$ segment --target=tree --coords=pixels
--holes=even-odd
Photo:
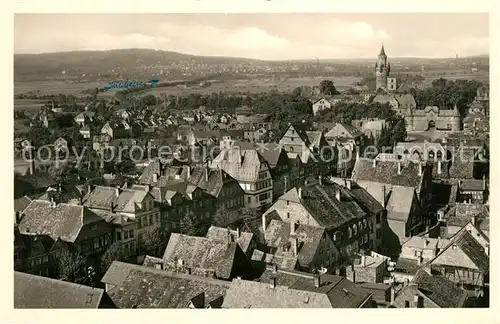
[[[339,93],[335,87],[333,81],[329,80],[322,80],[320,83],[320,93],[326,95],[335,95]]]
[[[204,222],[191,211],[181,217],[180,224],[180,230],[182,234],[194,236],[200,236],[205,235],[208,229],[209,224]]]
[[[143,248],[146,254],[150,254],[154,256],[160,256],[166,248],[170,234],[162,227],[156,227],[149,235],[145,237]]]
[[[59,259],[59,274],[61,280],[81,284],[88,280],[88,275],[86,269],[86,258],[77,251],[71,249],[63,252]]]
[[[101,269],[102,273],[105,273],[113,261],[123,261],[124,259],[124,255],[122,246],[120,242],[116,242],[111,245],[108,248],[103,255],[101,259]]]

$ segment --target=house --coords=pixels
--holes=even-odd
[[[222,169],[233,178],[236,179],[245,193],[245,206],[250,209],[265,209],[272,201],[273,180],[272,179],[268,162],[256,150],[246,149],[234,148],[222,150],[218,156],[211,162],[210,167],[214,169]]]
[[[344,144],[350,143],[350,148],[353,152],[355,147],[361,145],[361,141],[363,134],[359,130],[352,126],[344,123],[338,123],[324,135],[326,139],[331,146],[334,141],[339,141]]]
[[[394,301],[393,306],[397,308],[463,308],[467,299],[467,292],[445,277],[440,275],[432,275],[423,269],[418,271],[413,280],[398,293]]]
[[[229,280],[236,277],[252,278],[250,261],[242,250],[237,242],[231,241],[232,236],[225,241],[203,237],[190,236],[176,233],[172,233],[163,257],[163,266],[164,270],[214,278]]]
[[[79,113],[74,119],[74,120],[77,125],[84,126],[85,124],[85,113],[81,112],[83,113]]]
[[[93,150],[97,151],[101,151],[101,152],[107,149],[110,145],[112,138],[113,137],[108,134],[98,134],[100,135],[95,135],[92,137],[93,145]]]
[[[69,153],[68,141],[62,137],[58,137],[54,142],[54,149],[56,152],[60,152],[63,151]]]
[[[279,256],[296,258],[298,262],[298,270],[309,272],[316,270],[327,269],[334,263],[339,253],[331,238],[323,227],[312,226],[298,223],[293,224],[279,220],[272,220],[266,227],[264,237],[265,235],[266,244],[270,249],[270,253]]]
[[[206,237],[212,240],[218,240],[225,243],[229,241],[237,243],[240,248],[250,259],[256,246],[256,244],[253,233],[240,231],[239,229],[233,230],[226,229],[221,227],[211,226],[208,231]]]
[[[324,98],[321,98],[313,102],[312,103],[313,115],[317,115],[319,112],[327,109],[331,109],[332,105],[328,100]]]
[[[105,291],[102,289],[81,285],[65,281],[53,279],[15,271],[14,274],[14,308],[19,309],[45,309],[50,308],[67,309],[88,308],[86,309],[109,308],[115,308],[115,306]]]
[[[360,259],[355,259],[351,266],[347,267],[346,272],[346,278],[355,283],[383,283],[385,275],[388,274],[388,262],[389,258],[380,254],[372,253],[372,255],[361,255]]]
[[[421,232],[426,225],[430,225],[434,221],[430,218],[424,218],[422,212],[421,207],[426,205],[430,199],[431,187],[431,171],[419,162],[414,162],[407,159],[397,160],[384,160],[361,158],[356,161],[352,176],[352,179],[380,202],[387,210],[387,215],[388,225],[391,230],[386,233],[394,240],[402,241]],[[399,242],[393,241],[392,246],[397,246]],[[387,241],[390,237],[385,237]]]
[[[298,185],[303,182],[306,177],[313,175],[323,175],[334,174],[336,171],[337,155],[335,149],[330,146],[323,135],[321,131],[308,131],[304,130],[302,125],[294,125],[290,124],[281,138],[278,143],[286,152],[292,164],[291,177],[291,185]]]
[[[105,290],[117,307],[122,309],[129,308],[221,308],[222,303],[230,284],[226,281],[181,273],[176,273],[154,268],[115,261],[114,260],[101,281],[106,285]]]
[[[101,129],[101,134],[106,134],[113,138],[113,132],[114,132],[113,128],[108,121]]]
[[[433,259],[429,262],[432,274],[439,274],[444,276],[456,284],[462,285],[464,288],[481,291],[489,282],[489,247],[485,248],[467,231],[462,231],[453,237],[450,244],[446,247]]]
[[[19,198],[26,195],[30,195],[41,194],[47,191],[48,187],[54,187],[57,185],[57,181],[47,172],[31,172],[36,169],[33,162],[30,166],[30,172],[24,176],[14,175],[14,198]]]
[[[267,224],[266,218],[277,212],[282,221],[292,224],[303,224],[316,227],[324,227],[339,252],[337,256],[330,256],[336,260],[357,253],[361,249],[369,250],[372,245],[370,238],[372,230],[371,214],[365,211],[361,204],[357,203],[347,188],[323,180],[319,183],[309,183],[297,188],[293,188],[281,197],[262,215],[263,225]],[[263,228],[265,234],[267,229]],[[331,260],[330,264],[335,263]]]
[[[127,109],[121,108],[116,111],[116,114],[117,116],[125,121],[129,120],[130,119],[132,115]]]
[[[365,136],[370,137],[377,138],[380,134],[383,128],[386,124],[386,120],[382,119],[374,118],[369,118],[371,119],[363,118],[365,119],[358,120],[354,120],[352,121],[352,125],[362,132]]]
[[[79,132],[80,132],[80,133],[83,137],[84,138],[89,138],[90,140],[91,136],[90,129],[88,125],[86,125],[82,127]]]
[[[486,200],[486,180],[484,179],[481,180],[477,179],[467,179],[463,180],[459,180],[458,185],[458,195],[457,200],[476,204],[483,204]]]
[[[126,255],[134,255],[136,251],[137,247],[144,245],[152,233],[156,228],[161,226],[160,211],[158,206],[155,207],[154,198],[149,189],[145,187],[124,189],[112,187],[101,186],[89,187],[82,203],[84,206],[97,213],[102,217],[115,226],[116,240],[122,244]]]
[[[397,93],[395,94],[378,94],[373,98],[372,102],[375,103],[385,104],[388,103],[392,109],[396,111],[399,114],[404,114],[406,110],[416,110],[417,106],[415,99],[412,94],[408,93],[407,94],[403,93]]]
[[[343,277],[323,274],[319,275],[313,275],[295,271],[287,271],[279,269],[265,272],[258,282],[239,279],[234,279],[226,293],[222,308],[372,308],[372,298],[371,294]]]
[[[245,193],[239,184],[237,180],[221,169],[210,169],[204,165],[192,168],[190,175],[187,181],[200,188],[207,194],[214,198],[214,213],[213,224],[220,226],[226,226],[235,222],[241,219],[241,212],[245,206]]]
[[[278,144],[274,143],[266,143],[265,145],[261,145],[257,144],[257,150],[264,158],[268,162],[273,180],[273,197],[274,199],[278,197],[288,191],[288,189],[292,187],[292,182],[290,172],[290,162],[288,156],[282,146]]]
[[[19,233],[30,238],[30,248],[32,256],[26,260],[28,269],[46,274],[54,273],[57,264],[57,260],[64,247],[69,245],[84,255],[90,255],[102,252],[114,241],[112,228],[100,217],[86,207],[77,205],[63,204],[56,204],[55,202],[40,200],[33,200],[20,215],[19,226]],[[41,248],[46,249],[44,255],[37,255],[36,248],[38,244],[42,244]]]

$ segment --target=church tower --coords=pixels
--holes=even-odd
[[[388,78],[390,70],[390,65],[387,61],[387,56],[385,52],[383,44],[382,45],[381,50],[377,61],[375,66],[376,76],[376,91],[380,88],[387,90],[388,84]]]

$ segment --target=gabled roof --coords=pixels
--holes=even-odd
[[[97,215],[86,208],[81,206],[66,204],[59,204],[54,206],[52,202],[40,200],[33,200],[23,212],[24,215],[19,225],[19,229],[22,234],[30,235],[41,234],[48,235],[54,239],[59,238],[66,242],[74,242],[77,238],[81,230],[83,225],[92,222],[102,220]]]
[[[68,282],[15,271],[14,276],[14,308],[98,308],[105,293],[103,289],[93,288]]]
[[[253,233],[235,231],[224,228],[213,226],[211,226],[208,231],[206,235],[207,238],[220,241],[226,243],[229,241],[237,243],[243,252],[247,252],[253,237]]]
[[[299,224],[293,235],[291,232],[291,224],[288,222],[284,222],[280,220],[271,220],[270,224],[266,227],[265,239],[268,246],[278,248],[278,250],[282,250],[290,245],[290,239],[297,238],[298,244],[297,254],[296,256],[299,262],[302,267],[309,267],[315,256],[319,248],[320,243],[324,233],[325,233],[325,229],[321,227],[310,226],[303,224]]]
[[[484,249],[471,235],[468,231],[462,231],[452,239],[451,243],[444,249],[432,260],[431,259],[431,264],[441,264],[451,266],[465,267],[466,269],[469,265],[469,261],[470,260],[475,267],[484,273],[489,271],[489,258]],[[453,260],[452,264],[449,264],[447,259],[440,257],[449,251],[449,250],[454,248],[454,246],[459,247],[468,258],[469,260],[458,260]],[[460,264],[461,261],[465,262],[464,264]]]
[[[397,186],[392,186],[390,192],[388,192],[389,196],[386,207],[387,211],[387,219],[406,222],[410,214],[413,203],[416,198],[415,188],[411,187]]]
[[[30,197],[26,196],[24,196],[20,198],[14,200],[14,208],[15,212],[22,212],[31,202],[32,201]]]
[[[108,293],[115,304],[120,308],[187,308],[192,299],[203,293],[204,297],[205,307],[209,306],[212,302],[218,300],[225,295],[230,283],[225,281],[209,278],[171,272],[143,266],[114,261],[111,265],[101,281],[113,287]]]
[[[224,149],[212,162],[211,167],[221,169],[228,173],[232,177],[239,181],[254,182],[258,180],[258,176],[260,169],[262,163],[267,163],[263,157],[256,150],[244,149],[245,150],[233,148],[231,149]]]
[[[337,123],[335,127],[334,127],[329,131],[325,134],[325,137],[330,138],[340,137],[345,138],[353,138],[353,139],[362,135],[362,133],[356,128],[348,124],[344,123]]]

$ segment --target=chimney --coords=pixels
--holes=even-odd
[[[118,185],[115,189],[115,193],[116,197],[119,197],[120,193],[120,189]]]
[[[375,158],[372,160],[373,164],[373,168],[375,168],[377,163],[376,159]]]
[[[471,217],[471,221],[472,225],[476,226],[477,220],[477,215],[476,217],[475,215]]]
[[[318,177],[319,185],[322,185],[322,177],[320,174]]]
[[[298,188],[298,196],[300,200],[302,197],[302,188]]]
[[[402,168],[401,163],[399,160],[398,165],[398,171],[397,169],[398,175],[401,175],[401,166]]]
[[[297,256],[298,252],[298,239],[296,238],[292,238],[291,241],[291,245],[292,251],[294,256]]]
[[[153,174],[153,180],[152,178],[153,183],[159,182],[158,181],[158,174],[156,173]]]
[[[347,189],[350,190],[352,189],[352,180],[350,179],[346,179],[345,181]]]
[[[189,179],[190,177],[190,173],[191,169],[190,171],[190,166],[187,166],[186,171],[187,176],[186,179]]]
[[[54,209],[57,205],[53,197],[49,200],[51,201],[51,205]]]
[[[359,149],[357,149],[356,152],[356,160],[359,160],[360,158]]]
[[[266,226],[266,217],[264,213],[262,216],[262,225],[264,237],[265,240]]]
[[[364,267],[366,266],[366,257],[365,255],[361,255],[361,266]]]
[[[390,290],[390,304],[393,305],[395,298],[395,289],[393,284],[392,283]]]
[[[339,188],[337,188],[339,187],[335,188],[335,197],[339,202],[341,199],[341,193]]]
[[[421,265],[423,261],[423,259],[421,255],[421,253],[418,257],[417,261],[417,265]]]
[[[418,175],[421,176],[423,175],[423,167],[422,163],[419,163],[419,171]],[[438,174],[440,174],[440,170],[439,172],[441,166],[440,163],[442,162],[439,162],[438,167]]]
[[[487,256],[490,256],[490,248],[488,244],[485,248],[485,252]]]
[[[205,181],[208,182],[209,175],[209,171],[207,166],[205,169]]]
[[[271,278],[270,284],[270,288],[273,289],[276,287],[276,278]]]
[[[321,283],[320,279],[320,275],[318,274],[319,275],[315,275],[314,278],[314,284],[315,288],[319,288]]]
[[[236,240],[239,240],[240,236],[240,229],[238,228],[236,228]]]
[[[438,161],[438,164],[437,173],[440,174],[442,173],[442,162],[440,161]]]

